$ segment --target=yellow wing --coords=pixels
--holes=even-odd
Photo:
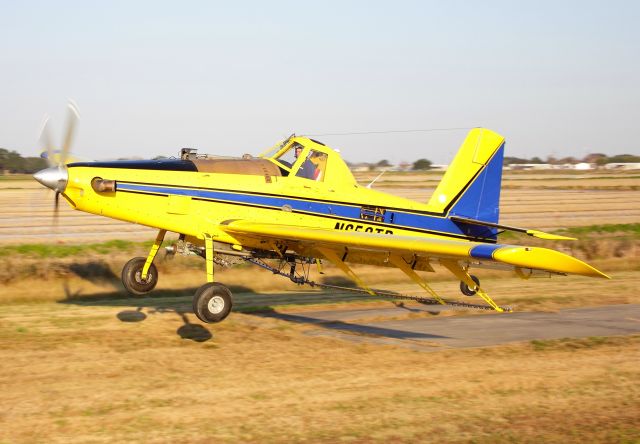
[[[371,258],[370,263],[383,262],[391,255],[411,255],[417,259],[461,260],[500,263],[522,269],[542,270],[554,273],[573,274],[595,277],[608,278],[608,276],[591,266],[573,257],[557,251],[545,248],[471,242],[455,240],[378,234],[293,226],[277,224],[257,223],[235,219],[219,227],[242,243],[255,244],[255,241],[271,244],[275,242],[283,244],[300,254],[316,257],[327,257],[327,249],[348,262],[353,256]],[[243,238],[249,238],[244,243]]]

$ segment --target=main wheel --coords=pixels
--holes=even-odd
[[[142,295],[147,293],[154,289],[158,280],[158,272],[154,264],[152,263],[147,274],[146,279],[142,279],[142,270],[146,261],[146,258],[140,257],[136,257],[127,262],[123,268],[121,277],[124,287],[130,294],[137,295]]]
[[[479,287],[480,283],[479,279],[475,276],[474,275],[470,275],[471,279],[474,281],[476,285],[475,288],[471,289],[465,282],[461,281],[460,284],[460,289],[463,294],[467,296],[472,296],[476,294]]]
[[[212,323],[219,322],[225,319],[231,311],[232,305],[232,296],[230,290],[222,284],[216,283],[207,283],[198,289],[193,299],[193,310],[195,315],[202,321],[206,323]]]

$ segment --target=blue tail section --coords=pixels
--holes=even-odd
[[[499,223],[499,208],[502,174],[504,151],[504,142],[495,152],[491,158],[487,163],[461,192],[458,198],[454,203],[449,212],[449,216],[458,216],[486,222],[495,223]],[[488,236],[495,238],[497,235],[497,229],[493,228],[474,226],[465,224],[465,227],[475,234],[482,234],[482,237]]]

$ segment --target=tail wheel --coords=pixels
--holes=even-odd
[[[472,296],[476,294],[480,284],[479,278],[474,275],[470,275],[471,279],[475,282],[476,286],[473,289],[469,287],[466,283],[461,281],[460,284],[460,289],[463,294],[467,296]]]
[[[146,261],[146,258],[140,257],[136,257],[127,262],[123,268],[121,277],[123,285],[128,292],[133,295],[142,295],[147,293],[154,289],[158,280],[158,272],[154,264],[152,263],[147,274],[146,279],[142,279],[142,270]]]
[[[224,320],[229,314],[231,310],[233,302],[231,293],[229,289],[223,285],[218,283],[207,283],[198,289],[193,299],[193,309],[194,313],[202,322],[209,323],[215,323]]]

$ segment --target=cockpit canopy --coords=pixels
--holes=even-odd
[[[321,143],[305,137],[291,137],[262,154],[260,156],[278,166],[283,176],[294,177],[339,186],[348,186],[357,184],[350,170],[337,152]]]
[[[134,160],[99,162],[78,162],[67,165],[69,167],[89,167],[193,172],[229,174],[260,175],[276,177],[280,176],[287,177],[286,181],[294,183],[299,180],[306,181],[313,181],[317,184],[325,184],[331,188],[350,187],[357,186],[357,182],[346,164],[341,158],[338,152],[316,141],[303,137],[290,137],[256,158],[246,155],[241,158],[216,157],[205,155],[199,155],[192,149],[182,151],[180,159]]]

